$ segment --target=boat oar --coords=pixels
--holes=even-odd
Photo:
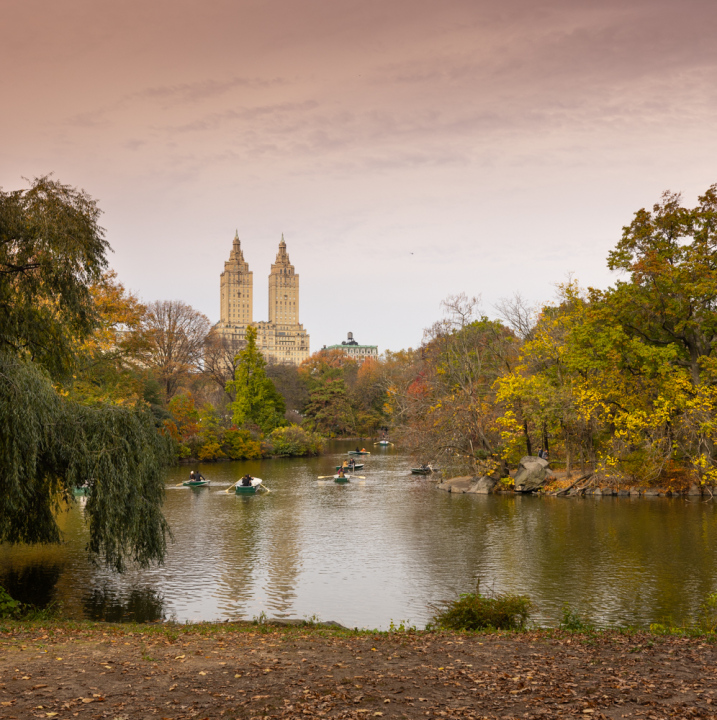
[[[318,476],[318,479],[325,479],[332,478],[332,480],[335,476],[333,475],[329,475],[331,476]]]
[[[237,482],[232,485],[231,485],[223,492],[228,493],[229,493],[230,490],[235,488],[239,481],[237,481]]]

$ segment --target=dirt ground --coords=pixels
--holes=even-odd
[[[17,625],[0,628],[0,718],[45,718],[93,720],[256,718],[561,718],[717,718],[717,646],[702,640],[635,634],[605,633],[593,637],[542,632],[511,635],[405,634],[356,634],[310,629],[251,630],[224,625],[156,627],[58,624],[53,626]]]

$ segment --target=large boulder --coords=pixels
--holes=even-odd
[[[514,478],[515,492],[524,493],[530,493],[540,488],[545,482],[547,475],[548,461],[536,456],[524,456],[520,461],[519,466]]]
[[[473,478],[474,481],[470,488],[470,489],[465,492],[477,494],[491,494],[499,480],[489,476],[483,476],[478,478]]]
[[[452,478],[446,480],[437,485],[438,489],[453,493],[464,493],[468,491],[475,480],[475,478],[471,476],[461,476]]]
[[[460,476],[446,480],[438,485],[438,489],[453,493],[486,494],[490,494],[499,480],[486,476],[479,477],[469,476]]]

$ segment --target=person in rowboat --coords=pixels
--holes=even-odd
[[[345,472],[343,467],[339,469],[338,473],[338,477],[340,478],[344,478],[345,476]]]
[[[253,478],[248,474],[241,479],[241,486],[246,487],[251,486]]]
[[[196,480],[195,471],[193,470],[191,471],[190,472],[189,481],[192,482]]]

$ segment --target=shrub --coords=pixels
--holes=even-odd
[[[532,603],[527,596],[508,594],[499,594],[488,597],[476,592],[460,595],[458,599],[445,603],[433,617],[427,628],[441,628],[455,630],[471,630],[492,629],[511,630],[523,628],[532,608]]]
[[[262,454],[261,443],[252,438],[250,431],[233,427],[225,432],[224,437],[224,451],[228,457],[234,460],[251,459],[261,458]]]
[[[587,620],[576,611],[571,608],[569,604],[565,603],[563,607],[562,614],[562,619],[559,625],[560,629],[570,632],[590,632],[594,630],[594,625]]]
[[[277,428],[267,438],[271,452],[276,455],[285,456],[294,456],[317,455],[322,451],[324,443],[324,439],[316,433],[308,431],[296,425],[292,425],[288,427]]]
[[[697,629],[705,633],[714,633],[717,629],[717,592],[709,595],[700,607],[695,625]]]
[[[0,585],[0,618],[16,618],[20,617],[24,610],[23,603],[13,599],[5,589]]]

